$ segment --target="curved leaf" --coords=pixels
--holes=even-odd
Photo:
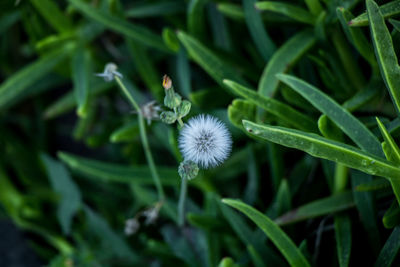
[[[240,201],[229,199],[223,199],[222,202],[240,211],[246,215],[250,219],[260,228],[277,247],[284,256],[291,266],[311,266],[307,260],[301,252],[289,237],[275,223],[266,216],[261,213],[250,206]]]
[[[275,74],[287,72],[301,57],[303,55],[312,47],[316,40],[312,32],[308,31],[304,31],[297,34],[290,39],[276,51],[266,66],[260,79],[258,86],[258,91],[260,95],[267,96],[273,96],[277,89],[279,84],[279,80]]]
[[[224,80],[224,84],[235,94],[240,96],[252,103],[267,111],[281,119],[283,121],[295,127],[306,131],[317,132],[316,123],[312,119],[291,107],[272,98],[262,96],[254,90],[249,89],[235,82],[228,80]]]
[[[375,135],[372,134],[370,130],[355,117],[330,97],[313,86],[304,81],[292,76],[282,74],[278,74],[277,77],[286,84],[305,98],[315,107],[325,114],[362,149],[377,156],[383,156],[382,150],[379,142]]]

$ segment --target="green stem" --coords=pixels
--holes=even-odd
[[[179,199],[178,208],[178,224],[181,228],[184,224],[185,220],[185,206],[187,191],[187,179],[183,178],[182,178],[180,195]]]
[[[355,61],[354,58],[346,41],[339,29],[334,29],[333,32],[332,39],[335,47],[338,52],[341,61],[349,79],[352,84],[357,90],[361,90],[364,86],[365,82],[362,74],[359,67]]]
[[[318,14],[322,11],[322,7],[318,0],[305,0],[305,2],[308,8],[313,15],[320,15]]]
[[[333,190],[334,194],[337,193],[344,191],[345,188],[348,180],[348,167],[339,163],[337,163],[336,166],[334,180],[334,186]]]
[[[118,84],[121,89],[136,110],[138,115],[139,127],[141,139],[146,158],[153,178],[155,185],[157,189],[159,201],[164,201],[165,196],[159,176],[153,159],[148,141],[146,131],[144,120],[141,110],[139,106],[134,99],[122,82],[118,76],[114,76],[114,77]]]

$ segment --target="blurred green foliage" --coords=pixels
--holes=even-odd
[[[400,22],[396,20],[400,13],[400,1],[318,0],[293,1],[153,0],[130,1],[118,0],[12,0],[0,2],[0,216],[1,220],[11,220],[22,231],[28,233],[29,243],[45,265],[52,266],[340,266],[358,265],[399,266],[400,232],[400,152],[399,147],[400,67],[396,56],[400,49]],[[221,119],[230,128],[234,142],[232,154],[224,164],[209,170],[201,170],[197,178],[189,182],[185,225],[178,227],[179,164],[182,160],[177,143],[178,130],[155,119],[147,126],[147,137],[166,196],[164,202],[158,202],[157,193],[141,142],[140,120],[114,81],[108,82],[97,76],[110,61],[117,64],[128,92],[140,106],[151,101],[163,105],[162,74],[171,76],[176,91],[193,104],[189,116],[207,112]]]

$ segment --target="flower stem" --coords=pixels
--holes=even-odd
[[[155,185],[157,189],[159,201],[164,201],[165,196],[155,164],[151,152],[147,137],[145,125],[143,116],[140,108],[128,90],[124,85],[121,80],[118,76],[114,76],[114,77],[118,84],[121,89],[137,112],[138,116],[140,134],[143,147],[145,154],[150,170]]]
[[[186,178],[182,178],[180,195],[179,199],[178,208],[178,224],[181,228],[184,224],[185,220],[185,206],[187,191],[187,180]]]

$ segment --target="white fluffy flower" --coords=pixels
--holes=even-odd
[[[230,154],[232,142],[230,133],[224,123],[213,117],[208,115],[199,115],[189,120],[180,132],[179,145],[180,150],[185,160],[190,160],[198,164],[200,167],[205,168],[215,167],[224,161]]]

